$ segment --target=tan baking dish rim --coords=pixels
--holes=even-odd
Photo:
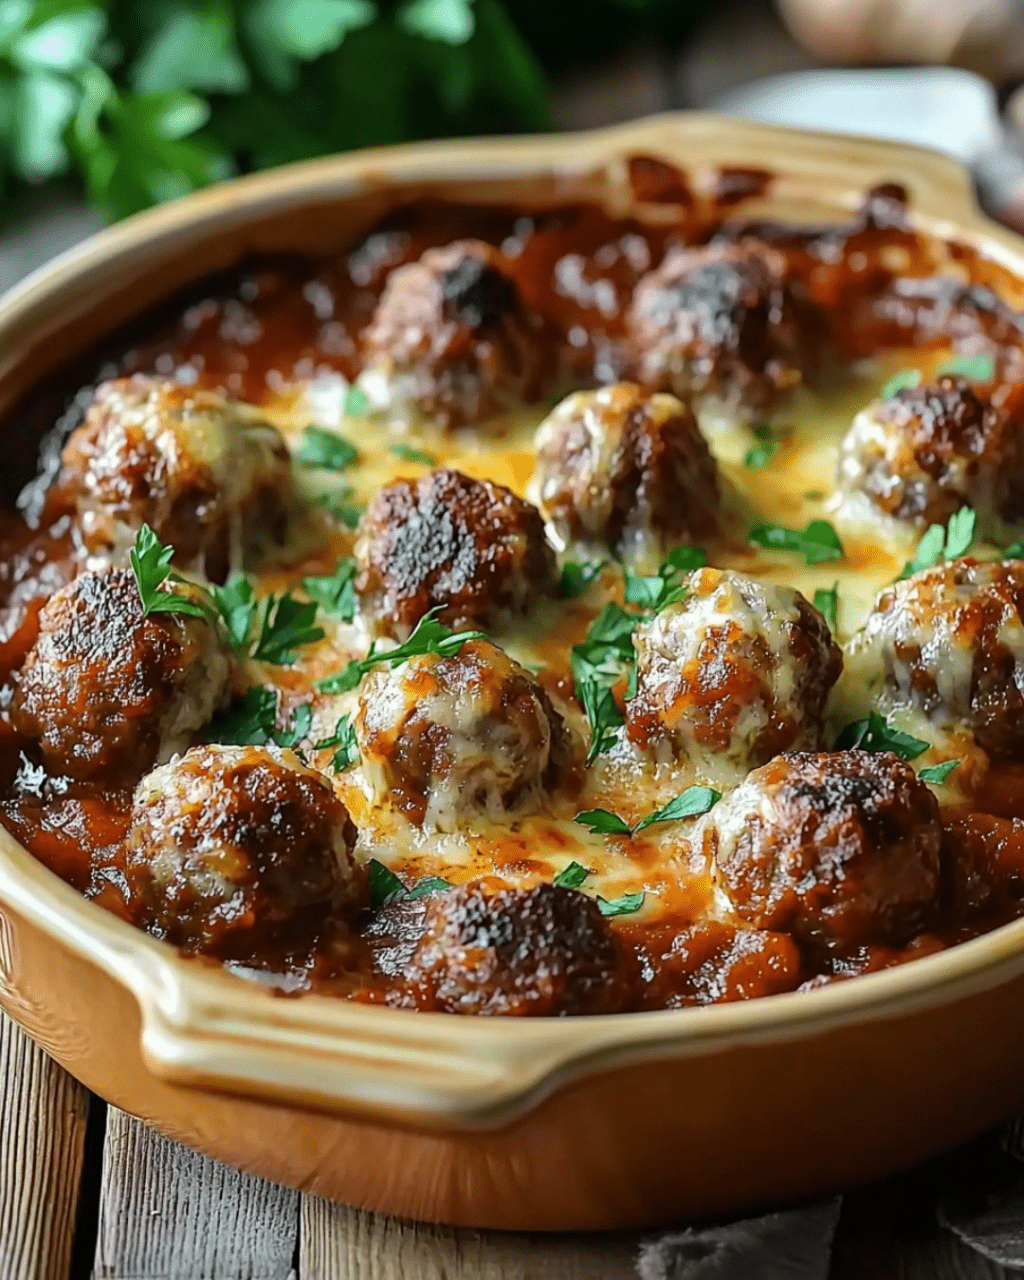
[[[131,992],[139,1006],[143,1055],[149,1069],[167,1082],[409,1126],[475,1129],[505,1124],[575,1077],[646,1059],[700,1055],[767,1040],[789,1040],[859,1021],[884,1019],[988,990],[1024,971],[1024,919],[909,964],[810,991],[679,1010],[564,1019],[471,1018],[370,1006],[312,994],[285,999],[229,973],[190,960],[84,899],[0,829],[0,900],[59,945],[85,958]],[[445,182],[440,166],[457,155],[459,180],[583,172],[639,152],[687,164],[686,148],[698,149],[702,165],[750,164],[773,141],[770,163],[821,181],[829,148],[844,149],[843,187],[853,190],[851,169],[863,172],[862,190],[887,176],[910,187],[914,222],[930,235],[964,241],[1024,279],[1024,245],[977,210],[965,170],[944,156],[897,144],[823,136],[695,113],[660,117],[594,133],[415,145],[308,162],[235,181],[140,215],[87,241],[34,273],[0,301],[0,386],[14,373],[18,342],[11,340],[3,357],[3,335],[24,341],[54,293],[76,284],[78,301],[114,257],[123,265],[160,241],[170,253],[180,228],[238,223],[255,203],[282,209],[381,185]],[[17,1017],[16,958],[5,944],[5,922],[0,914],[0,987]],[[0,394],[0,411],[17,396]]]

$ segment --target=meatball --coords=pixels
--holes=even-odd
[[[123,777],[137,778],[148,768],[190,745],[197,731],[209,721],[225,693],[230,663],[214,625],[202,618],[160,612],[145,617],[133,575],[126,569],[84,573],[55,594],[40,611],[40,633],[21,671],[12,706],[12,721],[18,732],[36,741],[49,769],[79,779]]]
[[[720,497],[716,464],[689,407],[669,394],[653,394],[632,383],[620,383],[593,391],[575,393],[560,403],[537,430],[533,487],[553,540],[563,550],[574,544],[590,550],[610,550],[619,556],[640,557],[715,533]]]
[[[454,829],[465,811],[486,813],[498,821],[507,811],[535,806],[545,790],[564,776],[570,764],[570,743],[563,721],[532,674],[490,642],[468,640],[453,657],[424,653],[395,668],[374,667],[361,684],[355,727],[365,772],[379,801],[394,805],[414,822],[444,830]]]
[[[594,901],[578,891],[544,883],[525,889],[476,881],[432,897],[426,912],[424,935],[408,966],[407,979],[420,1007],[454,1013],[539,1016],[612,1013],[627,1008],[634,996],[634,972],[624,948],[618,943]]]
[[[715,244],[693,248],[670,249],[660,266],[640,279],[626,320],[641,382],[685,397],[709,398],[741,416],[756,416],[773,408],[784,395],[800,385],[815,360],[815,336],[821,324],[801,295],[787,282],[784,256],[768,247],[745,244]]]
[[[480,241],[464,240],[427,250],[418,261],[392,271],[364,339],[364,366],[385,377],[392,402],[413,409],[449,428],[476,423],[541,396],[549,375],[548,343],[541,317],[525,305],[501,252]]]
[[[441,621],[455,628],[499,626],[517,615],[524,615],[543,592],[555,589],[555,555],[545,539],[543,520],[536,508],[500,485],[473,479],[451,469],[438,469],[415,481],[399,480],[378,490],[361,520],[356,539],[357,587],[366,613],[377,631],[404,639],[427,610],[439,606]]]
[[[626,704],[627,730],[632,740],[665,764],[682,757],[717,775],[738,777],[788,748],[821,746],[825,698],[841,672],[842,657],[821,614],[801,594],[790,587],[762,582],[733,571],[704,568],[689,576],[687,594],[635,630],[636,693]]]
[[[139,375],[100,384],[82,425],[70,435],[64,448],[59,483],[76,508],[81,537],[88,552],[122,556],[143,523],[149,524],[164,543],[174,546],[176,564],[201,568],[214,581],[222,581],[244,553],[254,557],[285,541],[293,492],[289,453],[278,430],[262,420],[255,409],[214,392],[193,389],[162,378]]]
[[[364,877],[352,858],[356,832],[346,808],[324,776],[303,766],[292,752],[268,746],[199,746],[148,774],[136,789],[125,855],[125,872],[140,922],[151,932],[189,950],[224,957],[251,957],[264,947],[307,942],[326,919],[351,913],[364,904]]]
[[[702,838],[718,888],[724,891],[738,917],[758,928],[791,933],[810,944],[841,951],[870,942],[904,942],[919,928],[938,897],[942,829],[935,795],[906,762],[891,754],[852,750],[828,753],[786,753],[753,772],[703,820]]]
[[[881,512],[922,526],[945,522],[965,504],[974,507],[982,529],[995,533],[1024,520],[1024,432],[961,378],[943,377],[936,382],[900,390],[885,400],[874,401],[857,415],[841,446],[838,474],[839,488],[848,493],[864,493]]]
[[[981,563],[969,558],[927,569],[889,587],[879,595],[861,631],[846,646],[851,689],[860,689],[865,711],[872,705],[887,713],[902,706],[919,710],[941,728],[966,727],[985,751],[1000,757],[1024,758],[1024,562]]]

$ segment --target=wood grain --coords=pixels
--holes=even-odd
[[[620,1280],[635,1279],[635,1261],[640,1239],[634,1235],[517,1235],[433,1227],[348,1209],[313,1197],[303,1197],[299,1273],[301,1280]]]
[[[5,1280],[62,1280],[69,1272],[80,1184],[87,1109],[87,1092],[22,1033],[4,1014],[0,1013],[0,1248],[0,1276]]]
[[[246,1175],[167,1140],[124,1113],[110,1109],[104,1155],[104,1175],[94,1276],[98,1280],[290,1280],[298,1240],[299,1194]]]

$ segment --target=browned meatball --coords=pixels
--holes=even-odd
[[[686,397],[709,398],[744,416],[754,416],[772,409],[782,397],[800,384],[812,365],[820,321],[809,314],[808,305],[786,280],[784,256],[767,247],[747,244],[712,244],[703,247],[670,249],[661,265],[639,280],[628,316],[628,329],[635,349],[640,382]]]
[[[703,568],[690,576],[685,597],[664,609],[634,632],[637,677],[636,694],[626,704],[629,737],[665,764],[681,757],[728,781],[730,771],[736,778],[788,748],[821,746],[825,698],[841,672],[842,658],[822,615],[796,590],[785,586],[761,582],[734,571]]]
[[[476,881],[431,897],[426,915],[424,935],[407,970],[409,984],[421,1008],[466,1014],[550,1016],[554,1015],[615,1013],[628,1007],[634,996],[634,968],[592,899],[575,890],[544,883],[527,889]]]
[[[885,400],[873,402],[858,414],[841,445],[838,480],[843,491],[864,493],[881,512],[918,524],[945,523],[961,506],[970,505],[977,511],[980,529],[995,533],[1024,520],[1024,431],[961,378],[943,377],[936,382],[900,390]]]
[[[947,903],[956,922],[969,921],[983,914],[997,918],[1020,914],[1024,895],[1024,819],[999,817],[984,813],[973,813],[950,821],[944,829],[943,854],[944,874]]]
[[[400,407],[411,408],[449,428],[476,423],[539,397],[548,379],[550,364],[542,319],[525,305],[501,252],[480,241],[464,240],[427,250],[418,261],[392,271],[364,339],[364,364],[387,381],[389,399]]]
[[[250,958],[277,945],[308,943],[326,919],[352,913],[364,905],[365,878],[351,856],[357,834],[345,807],[324,776],[303,766],[293,753],[272,747],[200,746],[149,773],[136,790],[125,856],[126,875],[140,922],[153,933],[189,950],[223,957]]]
[[[377,491],[359,525],[356,547],[358,570],[356,585],[366,613],[377,630],[403,639],[427,610],[440,605],[440,620],[454,628],[498,626],[528,611],[541,594],[554,588],[555,555],[546,541],[542,519],[536,508],[500,485],[473,479],[451,469],[438,469],[415,481],[399,480]]]
[[[716,881],[740,918],[762,929],[785,932],[841,951],[869,942],[905,942],[919,927],[937,900],[942,832],[936,796],[906,762],[891,754],[844,751],[829,753],[786,753],[757,770],[717,805],[704,821],[703,838]]]
[[[969,558],[923,571],[882,591],[861,630],[848,642],[846,656],[851,688],[860,690],[865,714],[872,705],[886,713],[898,707],[916,708],[942,728],[966,727],[973,732],[979,745],[992,755],[1021,758],[1024,748],[1024,562],[981,563]]]
[[[532,674],[491,643],[470,640],[452,657],[422,654],[395,668],[375,667],[362,682],[355,725],[364,767],[379,802],[392,804],[417,823],[445,830],[455,829],[466,814],[484,812],[499,822],[508,811],[536,806],[546,788],[565,776],[570,756],[568,736],[563,721]]]
[[[40,633],[25,662],[14,697],[11,719],[19,733],[36,740],[49,769],[80,779],[121,776],[137,778],[154,763],[186,748],[210,718],[224,694],[230,665],[214,626],[202,618],[165,613],[144,616],[135,579],[129,570],[83,574],[55,594],[40,612]]]
[[[714,533],[718,524],[720,496],[716,464],[689,407],[671,395],[652,393],[631,382],[573,394],[559,404],[537,430],[533,488],[553,539],[561,550],[576,545],[587,551],[612,550],[616,555],[634,558],[655,558],[671,546],[700,539]]]
[[[285,540],[293,492],[289,453],[278,430],[261,419],[256,409],[213,392],[190,388],[162,378],[138,375],[100,384],[82,425],[73,432],[64,448],[59,484],[68,492],[77,509],[81,536],[89,552],[119,555],[131,545],[140,526],[148,522],[163,542],[175,547],[175,563],[203,568],[209,578],[221,582],[243,552],[256,556]]]

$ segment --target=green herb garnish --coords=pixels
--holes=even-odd
[[[663,806],[642,819],[632,828],[619,816],[607,810],[599,808],[578,813],[573,820],[594,833],[618,835],[633,835],[655,824],[699,816],[709,811],[721,798],[721,793],[706,786],[692,786]]]
[[[589,870],[576,861],[573,861],[554,877],[552,882],[555,886],[575,889],[580,887],[590,874]]]
[[[277,691],[269,686],[256,685],[249,688],[242,699],[213,721],[209,730],[209,740],[229,745],[264,745],[271,741],[283,748],[294,748],[308,734],[313,713],[309,704],[302,704],[295,708],[290,725],[284,729],[276,729],[278,698]]]
[[[359,752],[355,729],[351,722],[349,715],[345,714],[338,719],[334,734],[315,743],[314,750],[322,750],[337,748],[332,758],[332,768],[335,773],[344,771],[359,759]]]
[[[850,723],[841,731],[836,742],[836,750],[857,749],[873,752],[891,752],[908,761],[913,760],[927,750],[930,744],[893,728],[877,711],[871,711],[867,719]]]
[[[591,728],[591,740],[586,762],[588,766],[600,755],[611,749],[618,739],[618,729],[623,725],[623,719],[610,687],[598,679],[576,680],[576,693]]]
[[[950,773],[960,765],[960,759],[954,759],[921,769],[918,774],[919,778],[926,782],[938,785],[944,783]]]
[[[294,453],[295,460],[304,466],[335,471],[343,471],[353,463],[358,456],[358,451],[349,441],[329,430],[312,426],[306,428],[301,441]]]
[[[922,537],[912,560],[908,561],[897,581],[905,580],[913,574],[932,567],[943,561],[947,562],[957,559],[968,551],[974,540],[976,524],[976,513],[972,508],[965,506],[949,518],[948,525],[932,524]]]
[[[996,369],[996,361],[992,355],[979,354],[975,355],[954,355],[935,370],[935,377],[948,376],[961,376],[971,381],[988,382],[994,380]]]
[[[815,565],[844,558],[845,551],[838,534],[829,522],[822,520],[811,521],[803,531],[792,529],[763,520],[752,523],[748,536],[751,542],[764,548],[792,552],[803,555],[808,565]]]
[[[364,509],[352,501],[354,492],[353,486],[345,485],[335,490],[319,495],[315,501],[320,506],[330,515],[350,528],[354,528],[358,523]]]
[[[607,810],[600,808],[581,812],[575,816],[574,821],[594,833],[618,835],[632,835],[632,829],[622,818]]]
[[[1015,541],[1003,550],[1002,555],[1002,559],[1017,559],[1024,558],[1024,541]]]
[[[343,412],[347,415],[363,415],[370,409],[370,400],[364,389],[354,384],[347,388],[343,404]]]
[[[233,648],[242,650],[247,644],[257,607],[251,580],[243,574],[231,577],[225,585],[212,587],[211,592]]]
[[[377,650],[375,642],[365,659],[351,661],[340,671],[317,682],[317,688],[327,693],[341,693],[355,688],[366,673],[377,665],[397,666],[415,656],[432,653],[445,657],[455,656],[466,642],[473,640],[490,640],[483,631],[469,631],[455,632],[437,620],[436,616],[441,606],[437,606],[423,615],[410,636],[403,644],[388,650]]]
[[[296,648],[324,639],[324,629],[314,625],[317,609],[317,602],[301,602],[287,592],[280,596],[269,595],[263,605],[260,635],[252,654],[256,660],[279,665],[291,665],[297,658]]]
[[[370,859],[367,864],[368,878],[369,904],[372,909],[378,909],[400,898],[416,899],[433,892],[450,888],[450,883],[442,878],[435,876],[424,877],[410,888],[406,887],[398,876],[384,864],[376,859]]]
[[[830,589],[818,589],[814,591],[813,603],[825,619],[832,633],[837,632],[838,620],[838,583]]]
[[[429,466],[436,466],[437,459],[430,453],[407,444],[398,443],[391,446],[390,452],[404,460]]]
[[[353,561],[346,559],[341,559],[333,575],[306,577],[302,583],[303,588],[318,605],[329,613],[337,615],[345,622],[351,622],[355,616],[357,601],[354,582],[356,567]]]
[[[441,877],[435,876],[425,876],[405,892],[410,899],[418,899],[430,893],[441,891],[451,888],[451,883]]]
[[[170,567],[174,552],[173,547],[164,545],[147,523],[139,529],[129,557],[145,617],[157,613],[175,613],[208,619],[208,612],[199,603],[175,592],[160,589],[166,581],[174,576]]]
[[[608,561],[602,560],[582,562],[566,561],[562,567],[559,589],[559,595],[564,598],[571,598],[582,594],[600,575]]]
[[[781,445],[781,441],[773,439],[771,426],[764,423],[753,424],[752,431],[759,443],[751,447],[747,452],[744,459],[744,464],[748,469],[757,470],[764,469],[770,464]]]
[[[707,562],[706,552],[698,546],[687,545],[673,549],[662,563],[656,575],[637,575],[625,567],[623,571],[624,583],[624,597],[627,603],[635,603],[645,609],[657,612],[680,599],[685,593],[685,589],[679,585],[682,576],[705,566]]]
[[[879,393],[881,399],[889,399],[902,390],[919,386],[922,380],[922,375],[919,369],[906,369],[897,372],[886,382]]]
[[[635,913],[642,907],[646,895],[643,891],[628,893],[617,899],[607,900],[598,895],[596,901],[601,914],[606,917],[611,917]]]

